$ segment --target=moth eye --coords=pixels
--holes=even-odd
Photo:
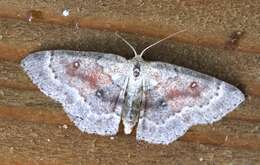
[[[199,85],[195,82],[192,82],[190,85],[191,88],[195,88]]]
[[[80,67],[80,62],[79,61],[75,61],[73,64],[73,67],[76,69]]]

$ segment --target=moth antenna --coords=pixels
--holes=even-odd
[[[121,36],[117,33],[115,33],[115,35],[125,42],[132,50],[134,53],[135,57],[138,56],[138,55],[134,47],[127,41]]]
[[[185,29],[180,31],[179,31],[168,36],[154,43],[142,50],[142,51],[139,56],[142,57],[142,55],[143,55],[145,51],[154,46],[161,42],[170,38],[177,35],[178,34],[183,32],[187,30]]]

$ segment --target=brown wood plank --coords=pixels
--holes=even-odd
[[[207,46],[214,46],[223,47],[231,33],[238,30],[247,32],[247,39],[242,41],[238,48],[240,51],[253,52],[260,52],[259,37],[259,28],[260,24],[258,19],[260,12],[257,0],[251,0],[248,2],[241,0],[235,2],[222,0],[218,1],[205,1],[201,0],[183,1],[179,1],[171,0],[167,1],[137,2],[133,1],[130,5],[123,1],[119,2],[99,2],[94,0],[88,1],[79,0],[75,3],[64,1],[58,1],[55,3],[48,1],[43,2],[39,0],[32,2],[28,0],[21,3],[17,1],[11,2],[2,0],[0,3],[0,17],[9,18],[22,19],[28,21],[30,15],[35,16],[32,20],[37,21],[76,26],[87,28],[103,30],[120,31],[145,34],[146,35],[160,37],[170,33],[174,30],[188,28],[194,35],[182,35],[181,39],[191,43]],[[71,11],[70,17],[62,17],[62,11],[67,8]],[[198,34],[199,31],[205,35]],[[226,31],[228,29],[232,31]]]
[[[134,136],[127,136],[120,134],[113,140],[109,138],[91,135],[83,134],[78,130],[73,127],[66,129],[63,128],[58,125],[40,124],[28,122],[1,120],[0,125],[2,129],[1,132],[1,146],[0,155],[8,155],[3,159],[7,162],[18,162],[22,164],[32,163],[33,164],[37,163],[44,164],[53,163],[62,164],[66,163],[73,164],[80,162],[83,164],[85,163],[102,164],[112,164],[116,162],[122,164],[126,163],[141,164],[155,164],[160,163],[164,164],[171,163],[185,163],[185,162],[206,164],[213,163],[219,164],[227,162],[237,163],[238,164],[242,162],[252,164],[260,161],[259,158],[259,151],[245,150],[229,148],[222,146],[206,145],[198,143],[194,143],[178,141],[167,146],[155,145],[149,145],[142,143],[136,143]],[[8,124],[8,128],[4,126]]]
[[[81,0],[73,1],[65,0],[61,1],[41,0],[10,1],[0,0],[0,158],[1,164],[160,164],[260,164],[260,43],[260,5],[258,0],[217,1],[201,0],[178,1],[174,0],[160,1],[85,1]],[[238,86],[247,96],[245,103],[220,121],[211,125],[194,126],[182,137],[177,141],[167,146],[136,142],[134,134],[127,136],[122,133],[122,128],[117,136],[112,140],[108,137],[83,134],[71,123],[60,105],[44,95],[32,83],[19,66],[20,60],[31,52],[52,49],[66,49],[115,53],[127,57],[132,57],[132,51],[113,34],[118,31],[140,51],[146,46],[164,36],[183,29],[188,31],[151,49],[143,58],[150,60],[159,60],[183,66],[211,75]],[[232,46],[232,34],[238,31],[244,32]],[[70,16],[66,17],[62,16],[63,9],[70,9]]]

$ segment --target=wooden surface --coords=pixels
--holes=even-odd
[[[155,0],[141,1],[137,0],[129,1],[88,1],[78,0],[74,1],[32,0],[0,0],[0,160],[1,164],[111,164],[237,164],[260,164],[260,5],[259,0],[240,0],[232,1],[220,0],[216,1],[206,0]],[[177,141],[167,146],[142,143],[137,143],[134,134],[127,136],[123,134],[121,127],[119,134],[113,138],[83,134],[69,121],[60,104],[43,95],[31,82],[19,65],[20,60],[30,52],[51,49],[65,49],[106,52],[119,54],[125,57],[133,57],[132,53],[126,45],[114,35],[116,31],[120,33],[140,51],[146,46],[164,36],[183,29],[188,31],[153,48],[143,57],[147,60],[159,60],[187,67],[213,76],[238,86],[246,95],[246,100],[241,106],[221,120],[211,125],[194,126],[182,137]],[[67,9],[71,12],[68,17],[62,16],[62,10]],[[243,31],[241,36],[232,34]]]

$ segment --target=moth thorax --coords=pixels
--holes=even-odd
[[[133,71],[133,75],[134,77],[138,77],[140,74],[140,64],[138,63],[137,62],[134,66]]]

